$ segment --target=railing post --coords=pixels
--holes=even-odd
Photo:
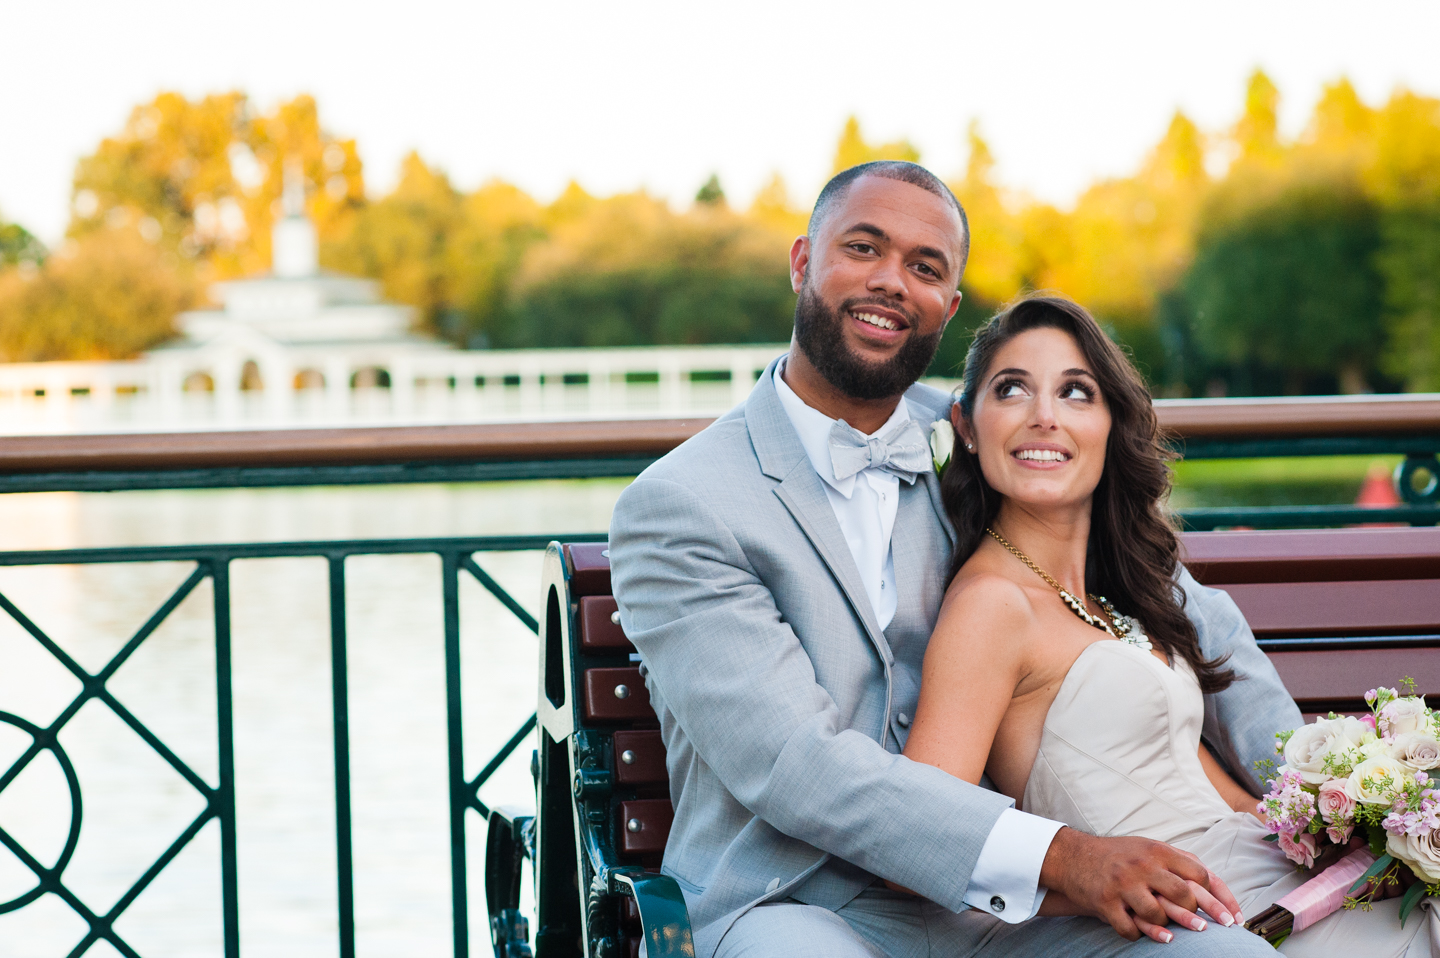
[[[228,557],[218,556],[210,560],[213,591],[213,609],[216,649],[218,786],[216,796],[220,826],[222,906],[225,958],[239,958],[239,926],[234,755],[230,596],[229,592]]]
[[[448,741],[452,895],[452,911],[455,958],[468,958],[468,906],[465,814],[468,802],[464,768],[459,629],[459,583],[460,557],[455,551],[446,551],[442,554],[442,568],[445,668]]]
[[[355,958],[355,929],[353,887],[353,863],[348,719],[348,671],[345,569],[343,554],[332,554],[329,558],[329,596],[331,635],[332,696],[334,751],[337,875],[337,899],[340,958]]]

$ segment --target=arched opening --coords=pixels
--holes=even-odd
[[[295,376],[293,385],[295,390],[300,391],[311,389],[323,389],[325,385],[324,375],[318,370],[310,368],[300,370]]]
[[[214,381],[211,375],[203,371],[194,371],[186,376],[182,384],[182,390],[187,393],[196,392],[214,392]]]
[[[247,360],[242,368],[240,378],[240,387],[242,391],[258,391],[263,390],[264,386],[258,363],[253,360]]]
[[[365,367],[356,371],[351,379],[351,389],[391,388],[391,377],[386,369],[379,367]]]

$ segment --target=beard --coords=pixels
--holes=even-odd
[[[943,330],[929,335],[916,334],[917,319],[907,310],[900,310],[906,317],[911,333],[893,357],[880,363],[867,362],[853,354],[846,345],[843,326],[846,316],[852,309],[869,303],[897,310],[894,304],[883,300],[854,298],[844,301],[838,310],[830,308],[807,284],[801,288],[795,311],[794,332],[796,341],[804,355],[830,384],[845,395],[858,400],[877,400],[901,394],[918,380],[929,366],[938,348]]]

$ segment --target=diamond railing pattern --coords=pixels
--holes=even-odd
[[[221,910],[225,958],[240,955],[234,776],[234,721],[231,662],[230,562],[240,559],[319,557],[328,561],[339,947],[340,958],[355,957],[345,559],[357,555],[435,554],[441,558],[451,854],[451,883],[455,956],[469,955],[466,837],[466,810],[487,818],[491,811],[479,797],[480,789],[535,729],[533,713],[475,776],[466,776],[460,661],[460,573],[473,578],[531,632],[538,632],[538,622],[474,558],[476,553],[539,550],[552,540],[601,541],[604,535],[570,534],[562,536],[523,536],[88,549],[0,553],[0,567],[184,561],[195,568],[99,671],[90,673],[63,649],[9,597],[0,593],[0,608],[81,683],[80,691],[44,728],[20,716],[0,710],[0,721],[31,737],[30,744],[0,777],[1,793],[38,757],[48,752],[58,764],[68,785],[72,813],[64,846],[53,865],[40,861],[1,826],[0,843],[34,874],[35,886],[0,906],[0,914],[23,908],[51,893],[84,921],[88,930],[67,956],[77,958],[102,940],[127,958],[144,958],[114,928],[119,917],[212,819],[219,823]],[[65,882],[64,873],[79,841],[83,820],[83,798],[78,776],[58,737],[63,728],[91,700],[104,704],[205,800],[205,807],[103,914],[92,909]],[[216,694],[218,781],[212,786],[113,695],[106,683],[206,578],[212,583]]]

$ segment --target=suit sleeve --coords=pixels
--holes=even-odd
[[[1276,733],[1300,727],[1304,719],[1265,652],[1259,649],[1251,630],[1238,607],[1226,592],[1201,585],[1183,567],[1178,580],[1187,595],[1186,609],[1199,634],[1202,653],[1210,659],[1228,655],[1227,666],[1235,672],[1237,680],[1226,689],[1206,696],[1204,737],[1232,776],[1254,795],[1267,791],[1255,768],[1256,762],[1275,759]]]
[[[610,536],[612,579],[625,630],[642,655],[653,687],[696,751],[740,804],[777,830],[898,883],[954,911],[960,911],[973,867],[995,822],[1012,803],[1009,798],[889,752],[864,732],[853,729],[816,678],[812,663],[790,625],[783,620],[771,592],[749,564],[738,541],[702,499],[678,483],[643,476],[621,495],[614,512]]]

